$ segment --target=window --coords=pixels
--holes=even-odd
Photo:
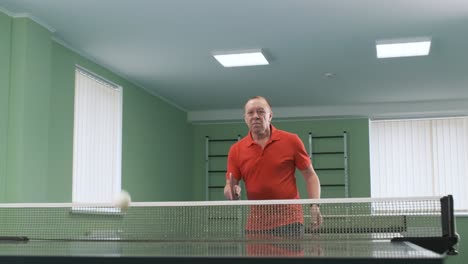
[[[421,196],[439,196],[453,194],[455,211],[459,212],[468,213],[468,193],[465,188],[468,184],[468,117],[418,119],[408,120],[378,120],[370,122],[371,182],[371,191],[372,197],[398,197]]]
[[[73,179],[72,202],[77,203],[111,203],[121,188],[121,144],[122,110],[122,88],[78,66],[75,72],[75,91],[73,159]]]

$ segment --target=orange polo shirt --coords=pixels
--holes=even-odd
[[[302,171],[312,164],[302,142],[297,135],[277,129],[271,125],[271,136],[264,149],[253,141],[250,133],[245,137],[233,145],[229,152],[226,178],[231,173],[238,180],[243,180],[245,184],[248,200],[298,199],[299,195],[296,183],[295,171],[296,167]],[[249,217],[247,223],[247,230],[262,230],[274,228],[279,226],[297,222],[303,223],[303,214],[301,205],[272,205],[268,206],[251,206]]]

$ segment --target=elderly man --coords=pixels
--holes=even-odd
[[[238,181],[243,180],[245,184],[248,200],[300,199],[296,183],[295,173],[296,167],[300,170],[305,180],[308,198],[315,199],[320,198],[320,182],[302,142],[297,135],[277,129],[271,124],[273,113],[270,105],[264,97],[257,96],[248,100],[245,105],[244,119],[249,129],[248,135],[233,145],[229,151],[226,178],[226,185],[224,189],[224,196],[229,200],[239,199],[241,190]],[[289,204],[287,205],[273,205],[269,207],[261,206],[251,206],[246,229],[248,233],[286,234],[299,235],[304,234],[302,206]],[[313,204],[311,208],[312,225],[319,226],[322,220],[318,204]]]

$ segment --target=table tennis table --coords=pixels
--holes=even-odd
[[[209,242],[205,241],[193,242],[121,242],[61,241],[32,241],[17,243],[0,244],[0,263],[82,263],[86,264],[103,263],[120,263],[124,264],[151,263],[253,263],[259,264],[264,263],[273,264],[278,263],[347,263],[393,263],[397,264],[410,263],[432,264],[444,262],[444,256],[418,246],[409,242],[369,241],[365,240],[351,241],[311,241],[265,241]]]
[[[250,201],[230,203],[224,202],[216,204],[207,202],[190,203],[183,205],[179,202],[152,204],[133,204],[127,213],[112,209],[67,207],[60,205],[50,205],[46,208],[34,205],[19,207],[15,205],[0,205],[0,237],[13,239],[0,239],[0,263],[126,263],[242,263],[270,264],[283,263],[399,263],[443,263],[447,254],[453,253],[453,247],[458,240],[455,235],[452,200],[445,197],[440,199],[400,200],[396,201],[351,199],[341,200],[265,201]],[[318,228],[307,228],[302,236],[280,236],[268,234],[250,235],[245,230],[248,212],[254,207],[260,206],[280,215],[278,204],[282,202],[286,204],[299,204],[304,211],[304,225],[309,226],[307,215],[311,204],[320,203],[323,219],[322,225]]]

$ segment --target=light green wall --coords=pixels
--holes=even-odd
[[[175,109],[162,101],[148,96],[139,89],[127,89],[123,94],[128,98],[124,101],[123,156],[123,185],[131,191],[135,189],[134,196],[143,201],[192,200],[193,195],[192,159],[192,126],[186,123],[186,113]]]
[[[48,173],[48,140],[49,118],[50,80],[51,46],[50,33],[42,27],[26,18],[13,19],[12,31],[11,74],[9,105],[8,146],[6,193],[7,201],[47,201],[48,186],[45,179]]]
[[[8,100],[9,96],[10,76],[10,57],[11,29],[12,19],[8,16],[0,12],[0,201],[5,199],[6,191],[5,185],[6,187],[7,163],[6,161],[7,157],[7,140],[9,108]]]
[[[348,135],[349,171],[349,179],[350,195],[353,197],[368,197],[370,194],[370,184],[369,179],[370,175],[369,156],[368,127],[368,119],[337,119],[335,120],[319,120],[297,121],[277,121],[273,120],[273,124],[278,128],[298,134],[300,136],[307,148],[309,131],[315,136],[342,135],[343,131],[347,131]],[[247,132],[246,124],[242,123],[232,123],[228,124],[202,124],[194,125],[194,154],[195,200],[205,200],[205,137],[208,136],[213,139],[235,138],[238,135],[245,136]],[[298,176],[298,183],[301,197],[306,197],[306,191],[302,177]],[[328,187],[323,187],[323,196],[330,197]],[[318,173],[319,177],[323,183],[328,180],[321,176],[319,171]]]
[[[51,74],[52,78],[50,98],[50,108],[49,153],[49,158],[48,162],[49,174],[47,178],[48,186],[52,191],[48,193],[48,201],[53,202],[67,202],[71,200],[70,186],[72,186],[73,131],[74,99],[74,74],[75,68],[74,63],[75,54],[55,42],[52,45],[52,57]]]
[[[122,78],[86,59],[52,40],[49,32],[34,22],[26,18],[12,19],[2,14],[0,18],[1,26],[2,43],[11,43],[11,50],[8,45],[0,50],[0,55],[10,60],[2,60],[0,65],[9,78],[2,79],[2,108],[1,119],[0,142],[6,143],[7,147],[2,146],[0,165],[7,164],[5,173],[0,174],[0,200],[8,202],[71,202],[72,168],[74,81],[75,65],[79,65],[123,87],[122,187],[130,192],[134,201],[192,200],[193,195],[191,171],[192,163],[192,150],[191,125],[186,122],[186,113],[154,96]]]

